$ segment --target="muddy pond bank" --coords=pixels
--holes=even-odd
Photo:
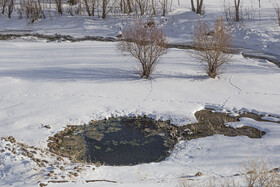
[[[58,155],[68,157],[76,162],[81,162],[110,165],[134,165],[143,163],[158,162],[165,160],[171,153],[176,143],[181,140],[188,140],[211,136],[215,134],[221,134],[227,136],[247,136],[251,138],[260,138],[266,133],[255,128],[245,126],[238,128],[232,128],[225,123],[239,121],[241,117],[248,117],[260,121],[264,121],[260,115],[249,113],[244,113],[237,116],[230,116],[229,114],[216,112],[210,109],[205,109],[195,113],[198,122],[178,127],[170,123],[170,121],[157,121],[147,117],[135,116],[137,117],[119,117],[106,119],[98,121],[93,121],[88,124],[77,126],[72,125],[59,132],[52,137],[49,137],[49,141],[48,146],[51,152],[58,154]]]

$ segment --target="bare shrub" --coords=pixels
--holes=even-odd
[[[276,20],[279,26],[280,26],[280,8],[279,4],[275,4],[274,7],[276,15]]]
[[[223,187],[239,187],[240,186],[239,183],[232,178],[230,177],[231,178],[226,178],[222,181],[220,182],[220,186]]]
[[[234,12],[233,8],[230,3],[231,2],[226,2],[228,1],[224,0],[223,7],[224,14],[227,22],[230,23],[234,20]]]
[[[102,9],[102,17],[103,19],[107,17],[108,13],[112,11],[113,8],[117,2],[116,0],[112,1],[113,0],[102,0],[102,5],[101,3]]]
[[[243,170],[244,179],[246,183],[246,186],[250,187],[259,186],[275,187],[280,185],[280,178],[279,173],[277,173],[273,170],[271,170],[263,160],[252,160],[254,161],[249,161],[246,163],[244,163]]]
[[[66,13],[67,13],[72,16],[74,16],[74,14],[73,5],[69,4],[66,9]]]
[[[81,15],[83,11],[82,4],[82,0],[80,0],[76,3],[74,11],[76,15]]]
[[[120,42],[117,47],[122,53],[128,53],[138,60],[139,60],[140,66],[138,72],[142,79],[143,78],[148,79],[152,73],[161,56],[167,52],[167,48],[165,47],[166,41],[166,37],[162,29],[157,26],[156,24],[152,26],[147,26],[142,20],[134,21],[134,24],[124,29],[123,34],[123,41]]]
[[[245,7],[243,13],[246,19],[249,20],[254,20],[255,19],[256,11],[256,10],[252,4],[251,5],[250,7]]]
[[[19,4],[18,13],[20,18],[24,12],[26,19],[30,22],[32,23],[40,18],[45,18],[45,15],[43,10],[42,7],[40,0],[21,0]]]
[[[207,73],[209,77],[214,78],[218,75],[222,73],[222,67],[227,64],[230,60],[232,56],[230,53],[225,53],[232,49],[232,36],[229,28],[225,26],[223,18],[219,18],[215,23],[214,27],[212,27],[206,22],[199,22],[195,27],[194,32],[193,45],[196,50],[192,53],[202,64],[203,69]]]
[[[135,0],[135,3],[133,5],[136,13],[138,16],[138,12],[140,11],[140,15],[143,16],[144,16],[149,6],[149,2],[146,0],[147,1],[139,0]]]

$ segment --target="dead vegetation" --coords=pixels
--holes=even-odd
[[[230,31],[230,28],[225,25],[223,18],[219,18],[215,23],[214,27],[210,26],[207,22],[203,22],[199,21],[195,26],[193,40],[193,46],[196,50],[192,52],[193,56],[202,64],[202,67],[209,77],[214,78],[218,75],[222,73],[223,67],[229,63],[231,59],[232,55],[228,52],[232,50],[232,35]]]
[[[279,26],[280,26],[280,5],[276,3],[274,6],[275,11],[276,15],[276,21]]]
[[[278,169],[271,169],[265,161],[261,159],[257,159],[255,160],[251,160],[243,164],[242,172],[246,186],[251,187],[259,186],[262,187],[276,187],[280,186],[280,176],[278,172],[276,170]]]
[[[136,59],[137,59],[139,63],[139,67],[137,71],[142,78],[148,79],[154,70],[159,60],[162,55],[166,54],[167,50],[166,45],[166,37],[163,30],[155,24],[147,25],[144,21],[140,19],[141,20],[136,20],[133,24],[124,29],[122,34],[123,40],[117,45],[117,49],[124,54],[128,53]]]

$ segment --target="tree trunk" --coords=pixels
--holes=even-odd
[[[155,4],[154,0],[152,0],[152,3],[153,15],[156,15],[156,11]]]
[[[102,17],[103,19],[106,18],[106,12],[107,4],[107,0],[102,0]]]
[[[96,1],[94,0],[92,0],[92,11],[91,15],[94,16],[95,14],[95,5]]]
[[[235,21],[238,22],[240,21],[239,11],[240,9],[240,0],[234,0],[235,10]]]
[[[193,0],[191,0],[191,5],[193,13],[194,12],[196,12],[196,9],[195,9]]]
[[[89,7],[88,0],[84,0],[85,6],[88,16],[91,16],[90,8]]]
[[[127,5],[129,10],[129,14],[130,13],[134,12],[132,11],[131,0],[127,0]]]
[[[8,6],[8,18],[11,18],[11,15],[14,9],[14,0],[10,0]]]
[[[3,1],[2,10],[2,14],[6,13],[5,12],[5,11],[7,0],[5,0]]]
[[[203,2],[203,0],[197,0],[197,9],[196,13],[198,14],[202,14]]]

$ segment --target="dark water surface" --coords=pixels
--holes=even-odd
[[[157,129],[154,120],[147,118],[111,118],[113,119],[99,121],[93,125],[86,125],[84,131],[84,137],[86,144],[86,151],[85,155],[87,161],[104,163],[110,165],[133,165],[142,163],[157,162],[164,160],[169,155],[169,151],[174,145],[169,140],[169,134]]]

